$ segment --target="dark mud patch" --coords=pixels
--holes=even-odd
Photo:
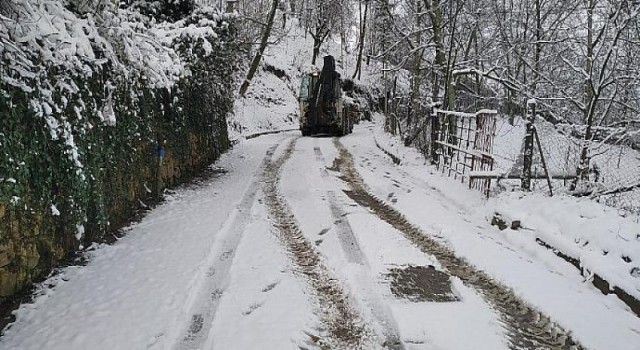
[[[269,72],[273,74],[280,79],[289,81],[290,79],[286,72],[283,70],[271,65],[267,64],[263,67],[263,71]]]
[[[391,291],[395,296],[415,302],[454,302],[460,300],[453,292],[449,275],[442,271],[437,270],[432,266],[406,266],[408,267],[390,269],[386,276],[389,278]]]
[[[262,291],[264,293],[269,292],[275,288],[279,283],[280,282],[274,282],[268,285],[260,291]]]
[[[374,141],[378,149],[379,149],[383,152],[389,157],[390,157],[393,163],[397,165],[400,165],[401,163],[401,159],[396,156],[392,153],[388,151],[379,144],[375,139],[374,137]]]
[[[192,336],[197,334],[202,330],[204,323],[204,319],[203,315],[199,314],[196,314],[192,316],[192,318],[191,323],[189,329],[189,335]]]

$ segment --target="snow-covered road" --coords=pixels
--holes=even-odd
[[[375,145],[373,124],[357,125],[354,134],[342,138],[300,137],[298,132],[268,135],[241,142],[217,163],[212,177],[168,194],[165,202],[127,230],[127,234],[113,245],[101,246],[89,253],[88,265],[66,268],[43,284],[34,303],[20,306],[16,321],[0,339],[0,349],[450,349],[567,349],[574,348],[632,350],[640,345],[640,320],[614,297],[605,296],[584,280],[573,267],[542,248],[533,252],[504,236],[475,209],[486,202],[480,195],[430,173],[427,166],[397,165]],[[442,191],[442,183],[454,187],[454,196]]]

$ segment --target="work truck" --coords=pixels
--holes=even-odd
[[[314,70],[306,73],[302,78],[299,95],[300,114],[299,119],[300,129],[303,136],[325,134],[341,136],[350,133],[353,128],[353,123],[343,109],[342,87],[342,83],[340,74],[336,72],[334,56],[324,56],[324,62],[322,71]]]

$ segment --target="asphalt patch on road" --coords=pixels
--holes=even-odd
[[[450,276],[447,273],[437,270],[432,266],[408,266],[406,267],[390,269],[386,275],[389,279],[391,292],[397,297],[409,300],[415,302],[455,302],[460,300],[453,292],[450,280]]]

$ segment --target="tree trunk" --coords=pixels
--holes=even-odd
[[[451,32],[449,38],[449,50],[444,71],[445,81],[445,85],[444,108],[448,110],[454,111],[456,107],[456,98],[457,94],[454,82],[456,78],[452,73],[457,57],[457,49],[454,53],[454,41],[457,34],[456,32],[457,24],[457,17],[461,7],[457,8],[454,13],[453,6],[450,10],[448,20],[451,24]],[[455,129],[455,123],[449,124]],[[454,129],[453,128],[451,134],[455,135]]]
[[[322,43],[320,40],[315,37],[314,38],[313,52],[312,61],[312,65],[315,65],[317,57],[319,54],[320,47]]]
[[[572,185],[570,190],[575,190],[578,182],[588,178],[588,173],[590,160],[588,143],[592,136],[592,129],[594,110],[594,94],[592,77],[593,75],[593,56],[594,52],[593,37],[593,18],[594,0],[589,0],[587,11],[587,56],[585,69],[588,77],[584,80],[584,118],[587,125],[584,138],[580,156],[580,161],[576,173],[576,179]]]
[[[432,79],[433,88],[432,95],[432,100],[435,102],[439,100],[440,88],[440,84],[446,79],[444,78],[447,65],[447,61],[444,49],[443,38],[443,21],[440,0],[428,1],[430,0],[424,0],[425,7],[430,17],[433,29],[433,40],[436,52],[435,57],[433,74]]]
[[[262,56],[267,45],[270,34],[274,21],[275,15],[279,0],[273,0],[272,6],[271,10],[269,14],[267,25],[263,33],[260,46],[252,62],[247,76],[243,82],[240,89],[240,95],[244,97],[252,79],[256,72],[260,63]]]
[[[532,83],[532,94],[535,98],[537,88],[537,84],[540,78],[540,62],[542,47],[542,30],[541,11],[541,7],[540,0],[535,0],[536,12],[536,35],[535,53],[534,64],[534,80]]]
[[[421,31],[418,30],[416,34],[416,41],[415,50],[413,56],[412,88],[411,89],[411,111],[407,117],[407,123],[406,130],[410,131],[413,122],[417,123],[417,115],[420,109],[420,90],[421,76],[420,65],[422,57],[422,50],[417,48],[421,46],[422,38]],[[419,0],[417,0],[415,4],[416,8],[416,28],[420,28],[422,20],[422,10]],[[409,143],[413,140],[408,139]]]
[[[361,23],[359,43],[359,50],[358,55],[355,72],[354,73],[352,79],[359,78],[360,80],[361,76],[362,58],[364,46],[366,27],[367,16],[369,3],[368,0],[365,4],[364,15],[361,19]]]

